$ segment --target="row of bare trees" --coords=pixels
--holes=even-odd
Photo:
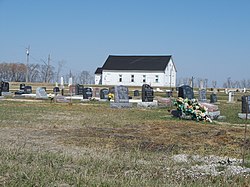
[[[26,77],[27,71],[28,73],[28,82],[39,82],[52,83],[59,82],[61,76],[63,76],[66,81],[65,82],[70,78],[68,77],[72,77],[74,83],[83,84],[93,84],[94,82],[94,76],[89,72],[84,70],[79,73],[70,72],[63,75],[62,74],[61,70],[62,70],[63,63],[61,62],[58,63],[58,67],[56,69],[54,66],[46,64],[29,64],[28,66],[22,63],[10,63],[2,62],[4,63],[0,63],[0,80],[2,80],[10,82],[24,82],[26,81]],[[28,67],[28,71],[27,70]]]
[[[193,83],[193,87],[200,87],[201,85],[202,82],[204,88],[205,87],[217,88],[217,82],[216,80],[212,80],[210,83],[209,80],[205,78],[206,79],[199,78],[195,77],[197,78],[179,78],[177,82],[177,85],[181,85],[183,84],[192,86],[192,81]],[[241,89],[246,88],[250,88],[250,79],[246,80],[248,79],[236,80],[232,80],[229,76],[223,84],[222,87],[225,88],[239,88]]]
[[[204,78],[206,79],[198,78],[179,78],[177,82],[177,85],[183,85],[181,84],[189,85],[195,87],[203,87],[205,88],[209,86],[208,83],[208,79]],[[213,87],[216,87],[217,82],[216,81],[212,83],[216,85]]]
[[[228,77],[226,81],[226,82],[223,83],[223,87],[226,88],[250,88],[250,79],[246,80],[248,79],[243,79],[239,81],[237,80],[232,80],[231,77]]]

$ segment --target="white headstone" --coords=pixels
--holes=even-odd
[[[69,80],[68,86],[72,85],[72,81],[73,83],[72,78],[73,77],[70,77]]]
[[[228,102],[230,103],[234,102],[234,92],[230,91],[229,94]]]
[[[36,98],[45,99],[49,98],[48,97],[46,92],[44,88],[40,87],[39,86],[36,90]]]
[[[62,76],[61,79],[61,84],[60,82],[61,89],[64,89],[64,80]]]
[[[200,82],[200,89],[203,89],[204,87],[204,83],[202,79]]]

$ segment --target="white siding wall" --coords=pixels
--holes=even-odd
[[[136,86],[140,86],[144,84],[148,84],[152,86],[165,86],[165,79],[164,72],[143,72],[129,71],[131,72],[122,71],[118,72],[114,71],[109,71],[103,70],[102,83],[102,85],[117,85]],[[145,74],[146,78],[145,82],[143,82],[144,76]],[[134,82],[132,82],[132,74],[134,77]],[[120,83],[120,77],[122,80]],[[158,79],[158,82],[157,81],[156,79]]]
[[[102,80],[102,75],[100,74],[95,74],[95,85],[97,85],[102,84],[101,80],[102,82],[101,78]]]
[[[172,60],[171,58],[165,71],[165,79],[166,85],[164,86],[172,87],[176,87],[176,70]]]

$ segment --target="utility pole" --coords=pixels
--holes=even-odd
[[[192,91],[194,86],[194,84],[193,86],[194,82],[194,77],[192,75]]]
[[[245,155],[247,140],[247,124],[249,109],[249,101],[248,97],[250,96],[246,96],[245,99],[246,103],[245,101],[246,109],[246,118],[245,118],[246,120],[244,134],[244,139],[242,155],[242,164],[244,167],[245,163]]]
[[[26,47],[26,82],[30,81],[28,80],[29,76],[29,72],[28,68],[29,62],[29,57],[30,45],[27,49]]]
[[[46,80],[46,82],[49,82],[50,72],[51,74],[50,69],[50,53],[48,56],[47,72],[46,75],[47,75]]]

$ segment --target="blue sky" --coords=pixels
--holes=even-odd
[[[250,0],[244,0],[35,0],[0,0],[0,62],[26,62],[25,48],[30,45],[31,63],[42,63],[41,59],[46,59],[51,53],[52,65],[57,66],[58,61],[65,60],[64,72],[70,70],[77,72],[84,70],[94,72],[97,67],[102,66],[108,55],[113,54],[141,54],[172,55],[177,68],[178,77],[195,77],[206,78],[210,81],[215,80],[222,84],[229,76],[233,80],[250,79]]]

